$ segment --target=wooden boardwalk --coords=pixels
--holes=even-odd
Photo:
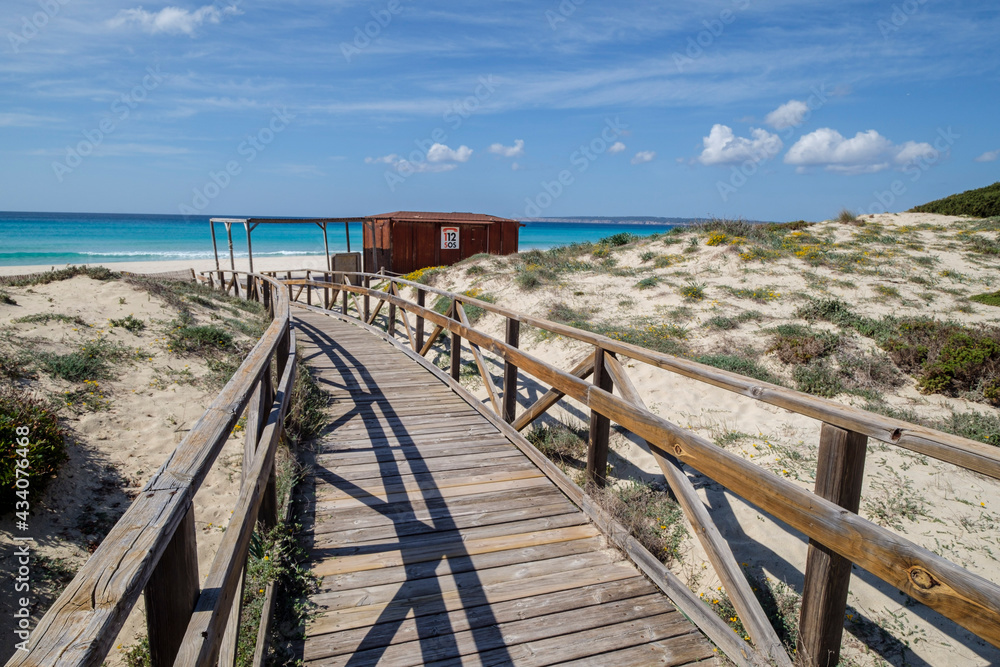
[[[716,660],[711,645],[637,569],[609,545],[584,514],[507,438],[444,383],[388,343],[361,328],[321,314],[295,309],[296,327],[307,360],[333,398],[334,429],[321,443],[307,484],[303,535],[320,588],[311,600],[317,607],[300,648],[306,664],[341,665],[681,665]]]

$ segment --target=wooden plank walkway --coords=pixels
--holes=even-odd
[[[296,326],[306,359],[333,398],[334,430],[320,443],[307,484],[302,537],[311,556],[311,567],[321,584],[311,599],[317,608],[299,650],[306,665],[680,665],[716,660],[711,645],[637,569],[608,544],[583,513],[510,441],[444,383],[389,344],[361,328],[321,314],[295,309]]]

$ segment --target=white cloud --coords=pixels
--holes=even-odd
[[[517,162],[516,161],[511,164],[511,167],[512,171],[517,171],[522,170],[522,169],[521,165]]]
[[[933,156],[938,153],[930,144],[909,141],[897,146],[874,130],[859,132],[852,138],[848,139],[832,128],[821,128],[800,138],[787,152],[784,159],[785,163],[795,165],[800,173],[809,167],[822,167],[829,171],[849,174],[872,173],[885,170],[893,166],[901,167],[922,156]]]
[[[243,13],[234,5],[220,9],[213,5],[207,5],[192,11],[177,7],[168,6],[157,12],[148,12],[141,7],[122,10],[113,18],[108,21],[109,27],[116,28],[128,25],[138,25],[142,30],[151,34],[161,33],[194,35],[195,30],[205,23],[218,24],[223,16],[238,15]]]
[[[415,161],[408,160],[394,153],[379,157],[365,157],[365,164],[384,164],[389,165],[399,173],[436,173],[450,171],[456,168],[458,163],[463,163],[468,161],[474,151],[468,147],[463,145],[456,149],[452,149],[443,144],[435,143],[428,150],[425,160]]]
[[[608,153],[614,154],[622,152],[626,150],[626,145],[619,141],[611,145],[608,149]]]
[[[509,147],[499,143],[492,144],[488,149],[490,153],[496,154],[505,157],[520,157],[524,155],[524,140],[518,139],[514,141],[514,145]]]
[[[720,124],[714,124],[708,136],[703,138],[703,151],[697,159],[702,165],[717,165],[736,164],[747,161],[759,162],[774,156],[783,148],[783,142],[779,137],[760,128],[751,128],[751,138],[739,137],[735,136],[731,128]]]
[[[765,117],[765,122],[769,125],[776,129],[782,129],[799,126],[809,112],[809,108],[806,103],[798,100],[792,100],[780,106]]]
[[[641,164],[650,162],[655,159],[656,155],[656,151],[640,151],[632,158],[631,163],[634,164]]]
[[[456,149],[452,149],[443,144],[436,143],[431,146],[427,153],[427,160],[431,163],[437,163],[450,161],[463,163],[468,161],[474,151],[468,147],[463,145]]]
[[[995,150],[993,151],[988,151],[973,159],[978,162],[992,162],[997,160],[1000,155],[1000,150]]]

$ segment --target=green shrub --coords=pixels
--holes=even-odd
[[[815,362],[804,365],[796,366],[793,371],[793,379],[798,390],[807,393],[830,398],[844,392],[845,388],[835,371],[827,364],[823,362]]]
[[[536,288],[542,284],[542,281],[538,273],[534,271],[524,271],[517,274],[515,280],[517,285],[523,289],[532,290]]]
[[[679,290],[684,299],[690,301],[702,301],[705,297],[704,285],[694,282],[690,282],[684,286]]]
[[[551,307],[548,313],[548,319],[578,328],[584,329],[588,328],[588,322],[592,319],[592,315],[589,311],[575,309],[561,302],[560,302]]]
[[[620,327],[612,325],[588,326],[589,330],[619,341],[639,346],[666,354],[678,355],[686,352],[686,347],[681,341],[687,338],[687,331],[684,327],[672,324],[656,324],[640,322],[628,327]]]
[[[704,355],[694,358],[697,362],[732,372],[765,382],[779,385],[783,383],[765,368],[750,358],[729,354],[713,354],[711,355]]]
[[[626,245],[639,239],[639,236],[626,232],[620,232],[599,240],[599,243],[605,245],[617,247]]]
[[[650,261],[657,257],[657,253],[653,251],[643,251],[639,257],[641,262],[645,263]]]
[[[981,304],[1000,307],[1000,291],[990,293],[986,293],[974,295],[969,297],[970,300]]]
[[[573,462],[581,462],[586,458],[588,432],[587,428],[572,429],[560,424],[553,426],[545,425],[533,427],[526,437],[536,448],[548,458],[558,462],[568,463]]]
[[[857,214],[850,210],[845,208],[841,210],[837,217],[837,221],[841,223],[849,223],[854,222],[857,218]]]
[[[910,209],[914,212],[923,212],[957,216],[963,215],[984,218],[1000,216],[1000,181],[982,188],[967,191],[927,203]]]
[[[232,334],[216,325],[206,325],[196,326],[188,324],[183,326],[176,327],[169,332],[170,347],[173,351],[199,353],[203,353],[219,351],[227,351],[233,349],[233,339]]]
[[[1000,447],[1000,416],[976,411],[960,413],[954,412],[937,427],[960,436],[979,441],[995,446]]]
[[[7,281],[8,285],[17,287],[39,285],[69,279],[79,275],[85,275],[96,280],[107,280],[120,278],[120,274],[101,266],[96,267],[82,266],[71,266],[66,268],[46,272],[36,275]]]
[[[112,327],[118,327],[123,328],[130,332],[130,333],[137,334],[146,328],[145,322],[136,318],[130,313],[127,317],[118,319],[110,319],[109,322]]]
[[[42,369],[51,375],[72,382],[110,378],[110,364],[134,358],[135,352],[123,344],[114,342],[101,338],[85,342],[78,351],[61,355],[42,353],[37,356]]]
[[[462,306],[471,327],[475,325],[482,317],[486,315],[487,311],[481,307],[473,304],[463,303]],[[463,292],[464,295],[478,300],[490,303],[495,303],[496,297],[489,293],[484,292],[478,288],[473,288]],[[433,304],[432,309],[442,315],[446,314],[451,306],[452,298],[444,296],[439,296]]]
[[[644,278],[636,283],[635,287],[640,290],[645,289],[649,289],[654,287],[658,285],[659,281],[659,276],[650,276],[645,278]]]
[[[16,508],[15,501],[22,501],[26,499],[18,495],[17,479],[17,461],[26,458],[28,462],[27,476],[31,498],[36,500],[31,504],[36,506],[41,494],[66,458],[64,431],[53,413],[46,408],[42,401],[25,391],[4,383],[0,388],[0,441],[4,447],[0,455],[0,509],[0,515]],[[28,439],[26,448],[21,446],[20,436]]]
[[[0,290],[0,304],[11,305],[17,305],[16,300],[11,297],[8,292],[4,290]]]
[[[37,313],[31,315],[15,318],[12,322],[19,323],[32,323],[47,324],[52,321],[56,321],[68,324],[75,324],[80,327],[90,327],[80,316],[70,316],[54,313]]]
[[[475,264],[465,269],[465,273],[469,276],[473,276],[482,275],[486,273],[486,268],[480,264]]]
[[[652,554],[668,565],[680,556],[679,549],[687,535],[687,531],[682,509],[668,494],[640,481],[628,480],[615,486],[602,489],[588,488],[588,492]]]

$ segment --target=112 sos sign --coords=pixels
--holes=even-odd
[[[459,227],[441,227],[441,249],[448,250],[455,250],[459,249]]]

